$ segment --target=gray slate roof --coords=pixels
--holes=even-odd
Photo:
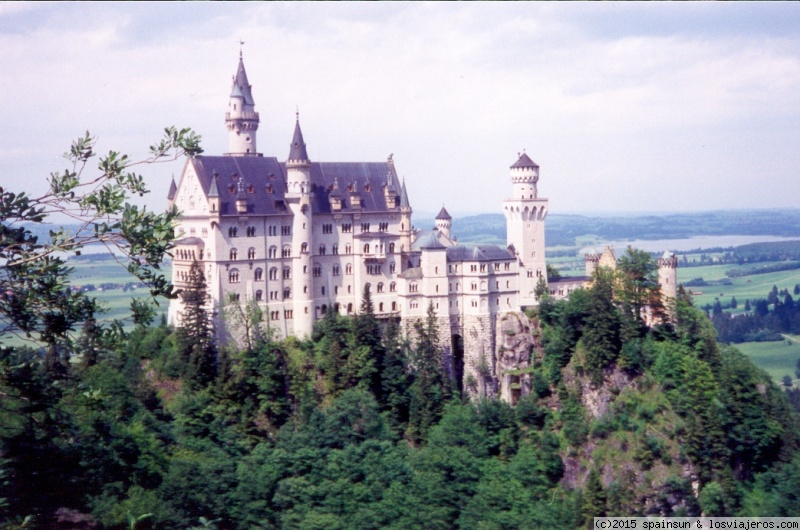
[[[507,250],[495,245],[458,245],[447,249],[447,261],[453,262],[476,261],[488,261],[511,260],[516,257]]]
[[[177,192],[177,187],[174,178],[174,176],[171,181],[170,186],[167,197],[168,200],[172,200],[174,199]]]
[[[538,164],[535,163],[527,154],[523,152],[519,157],[519,158],[510,168],[539,168]]]
[[[231,97],[239,97],[243,98],[244,103],[250,105],[255,105],[254,100],[252,95],[251,86],[248,81],[242,57],[240,56],[237,72],[233,80],[232,86]]]
[[[452,220],[452,218],[447,211],[444,206],[443,206],[439,213],[437,215],[435,219],[440,220]]]
[[[403,179],[401,192],[401,196],[400,207],[403,209],[409,209],[411,208],[407,193],[405,182],[405,179]]]
[[[194,169],[206,196],[213,192],[213,172],[218,173],[217,189],[220,199],[221,215],[237,215],[234,202],[238,191],[238,180],[242,178],[248,205],[248,213],[254,215],[289,214],[284,202],[286,187],[286,173],[285,164],[272,157],[195,156],[187,161]],[[386,162],[312,162],[310,166],[312,191],[314,195],[312,206],[314,213],[331,213],[329,195],[336,179],[343,194],[343,212],[351,211],[353,195],[349,190],[353,190],[361,204],[361,211],[388,211],[384,193],[387,171],[392,170]]]
[[[448,248],[439,240],[438,231],[434,230],[432,231],[426,231],[417,237],[412,245],[412,250],[433,249],[443,249]]]
[[[304,141],[298,118],[296,122],[295,128],[292,141],[290,145],[290,150],[288,160],[295,161],[305,161],[309,160],[306,148],[306,145]]]

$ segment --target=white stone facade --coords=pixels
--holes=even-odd
[[[182,212],[176,227],[178,238],[173,264],[173,282],[183,288],[193,261],[201,262],[208,286],[211,309],[219,320],[225,301],[257,301],[269,318],[269,325],[280,336],[308,336],[317,320],[330,310],[344,315],[356,313],[368,284],[378,318],[399,318],[409,330],[414,321],[425,318],[428,306],[432,304],[439,320],[444,366],[470,393],[509,396],[511,391],[501,389],[496,352],[498,321],[511,313],[522,319],[521,309],[537,304],[533,292],[540,278],[546,279],[544,225],[548,202],[537,195],[539,167],[524,153],[511,168],[512,198],[503,202],[508,228],[508,248],[491,245],[459,245],[450,239],[450,217],[443,208],[432,230],[412,230],[412,211],[404,184],[399,181],[391,155],[385,162],[359,163],[328,163],[309,160],[298,119],[288,157],[265,156],[255,151],[259,119],[241,57],[226,115],[230,152],[222,156],[199,156],[188,159],[177,184],[172,186],[168,199]],[[178,324],[182,309],[179,298],[170,304],[169,321]]]

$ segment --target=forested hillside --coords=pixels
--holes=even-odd
[[[671,309],[675,323],[646,327],[634,308],[630,289],[651,273],[646,265],[642,277],[598,277],[592,290],[576,292],[568,301],[543,300],[537,319],[533,393],[512,407],[502,401],[469,399],[444,377],[435,341],[435,319],[418,326],[409,342],[392,322],[380,325],[366,296],[357,317],[325,316],[308,340],[274,340],[256,308],[230,306],[227,319],[246,333],[241,345],[215,346],[200,305],[184,329],[139,325],[125,340],[107,341],[86,325],[72,350],[49,360],[30,348],[5,349],[1,357],[2,517],[7,528],[16,528],[27,516],[33,528],[216,528],[220,529],[299,528],[579,528],[595,515],[687,514],[790,515],[797,513],[796,486],[800,481],[800,425],[783,392],[736,350],[717,345],[711,323],[683,293]]]
[[[177,294],[160,268],[174,241],[175,210],[158,215],[125,202],[130,195],[147,193],[141,176],[130,171],[136,163],[113,151],[99,160],[97,175],[81,175],[93,153],[94,139],[88,133],[68,151],[69,169],[51,176],[49,193],[37,199],[0,188],[0,529],[101,530],[425,528],[429,529],[582,528],[598,515],[750,515],[793,516],[800,512],[800,421],[782,389],[734,348],[719,346],[712,324],[684,291],[663,306],[656,293],[655,265],[648,253],[632,250],[618,260],[618,272],[601,269],[590,290],[576,290],[568,300],[541,299],[538,311],[531,313],[532,367],[513,375],[530,378],[532,391],[514,404],[462,394],[444,372],[433,309],[409,331],[375,317],[368,291],[356,316],[346,318],[329,311],[308,338],[277,340],[263,311],[254,305],[224,307],[225,330],[239,339],[222,341],[206,308],[205,280],[199,266],[191,267],[187,289]],[[65,255],[77,255],[93,242],[112,247],[128,272],[156,298],[183,296],[182,328],[154,324],[155,309],[146,299],[132,299],[129,322],[103,322],[103,308],[88,290],[72,289]],[[164,139],[151,147],[152,160],[199,153],[198,138],[190,131],[167,128]],[[82,231],[35,231],[52,212],[79,218]]]

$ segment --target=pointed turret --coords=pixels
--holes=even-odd
[[[229,109],[226,115],[226,125],[229,132],[229,155],[238,156],[258,156],[256,144],[256,134],[259,124],[259,116],[254,107],[255,103],[252,94],[252,88],[248,80],[240,49],[240,56],[236,74],[233,78],[231,91],[229,99]]]
[[[254,106],[254,99],[252,95],[252,86],[249,84],[245,68],[243,62],[243,58],[240,50],[240,54],[238,66],[236,74],[233,79],[233,84],[230,98],[241,97],[245,105]]]
[[[309,160],[305,144],[299,122],[299,114],[296,119],[296,123],[292,141],[290,145],[290,151],[288,161],[293,162],[308,162]]]
[[[311,181],[310,176],[311,166],[299,121],[299,111],[296,114],[296,122],[288,158],[286,162],[287,178],[287,193],[291,196],[309,196],[311,189]]]
[[[177,191],[177,187],[175,182],[174,175],[173,175],[167,197],[168,205],[169,208],[172,208]]]
[[[435,228],[449,239],[450,235],[451,224],[452,218],[447,211],[444,206],[443,206],[438,214],[435,219]]]
[[[215,171],[212,175],[212,178],[209,187],[208,195],[209,209],[212,215],[218,216],[220,213],[220,198],[217,181],[218,175]]]
[[[400,208],[404,210],[411,210],[411,208],[407,193],[406,186],[404,178],[403,180],[401,188],[401,193]]]

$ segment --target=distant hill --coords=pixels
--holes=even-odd
[[[576,237],[589,235],[608,240],[640,239],[644,240],[689,238],[695,236],[726,235],[765,235],[791,237],[800,237],[800,209],[776,209],[772,210],[729,210],[689,213],[670,213],[626,215],[591,215],[549,214],[546,223],[546,242],[548,247],[567,246],[577,246]],[[506,240],[505,216],[497,213],[487,213],[453,218],[452,232],[462,243],[483,243],[504,244]],[[434,225],[434,218],[429,214],[412,218],[415,226],[421,229],[431,229]],[[42,238],[47,238],[49,229],[57,229],[59,225],[45,226],[37,225],[34,231]],[[75,231],[78,225],[64,225],[67,229]]]
[[[548,247],[577,245],[576,237],[590,235],[609,240],[630,239],[674,239],[714,235],[765,235],[791,237],[800,236],[800,209],[778,209],[774,210],[730,210],[692,213],[625,215],[613,216],[548,214],[546,225],[546,241]],[[489,243],[504,244],[506,239],[504,215],[493,213],[453,218],[452,233],[463,243]],[[415,225],[426,228],[433,223],[433,219],[423,224],[415,221]]]

